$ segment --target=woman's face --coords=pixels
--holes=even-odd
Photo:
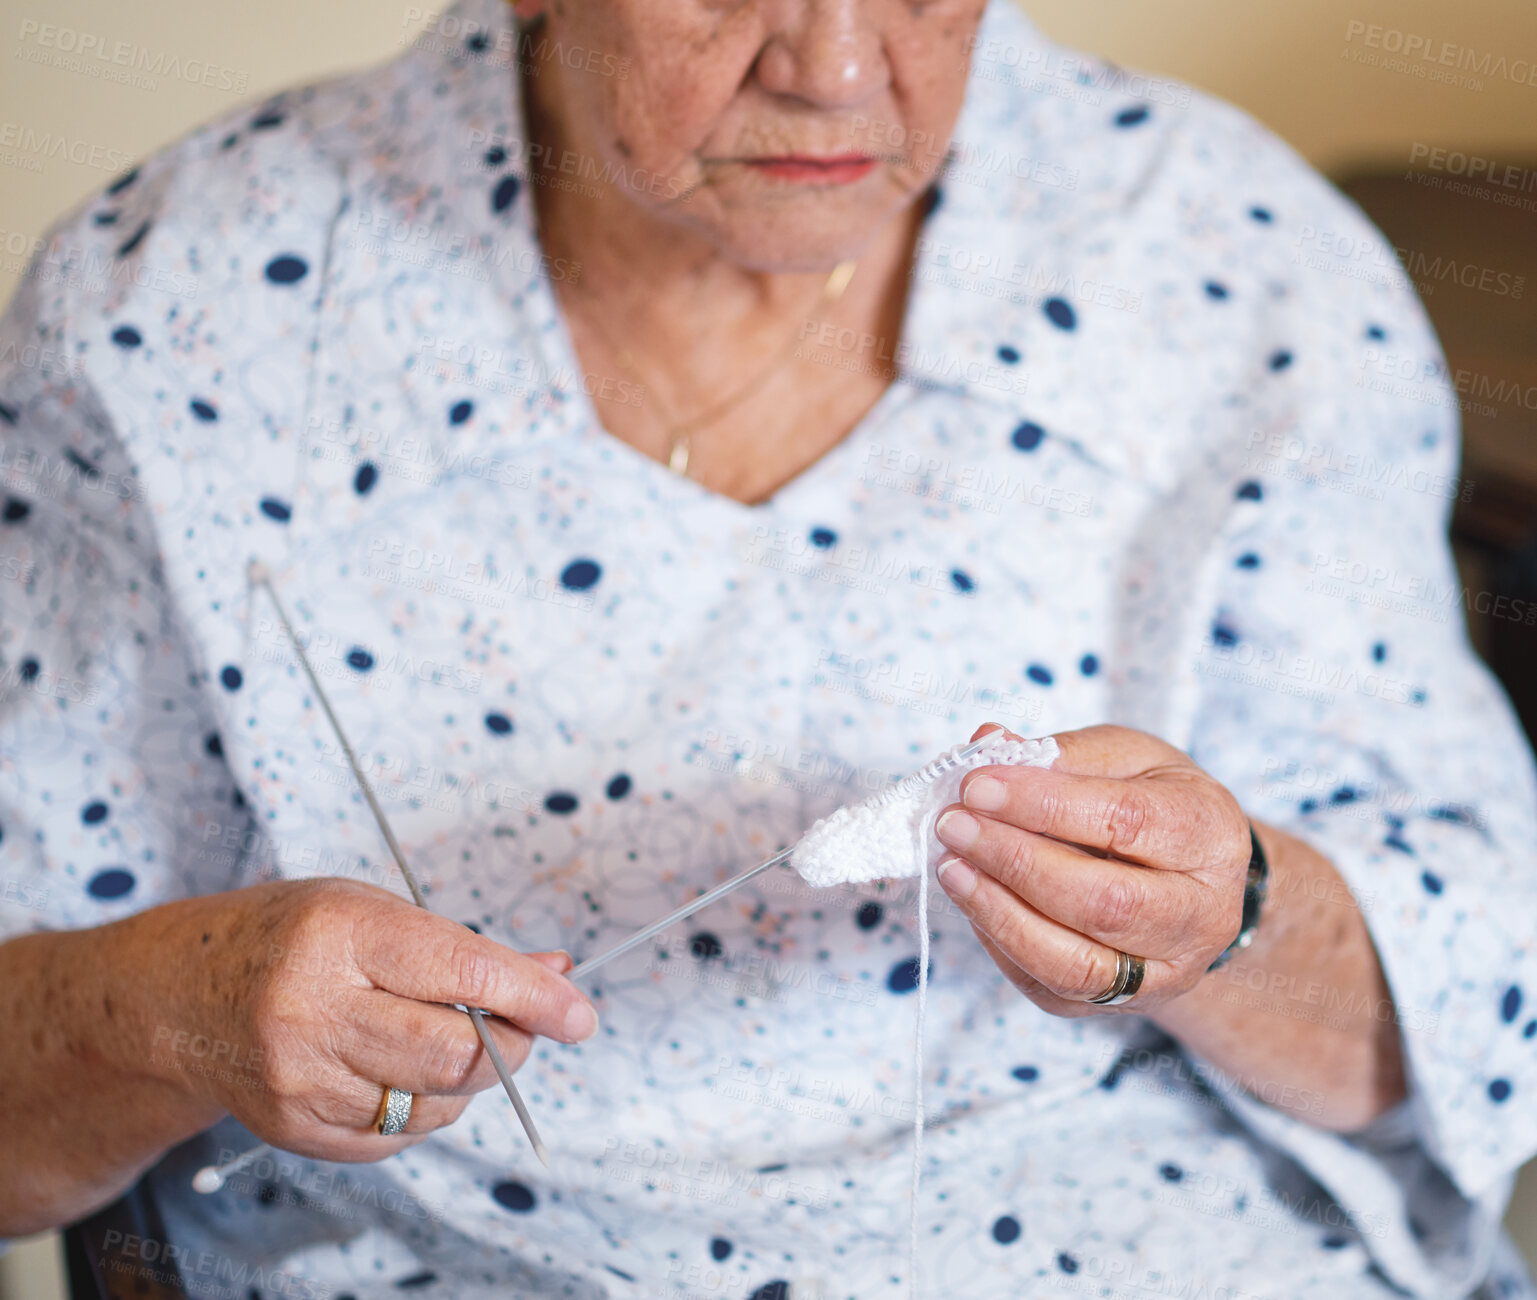
[[[552,181],[592,184],[603,198],[595,207],[601,221],[633,221],[637,204],[662,222],[693,231],[738,265],[761,271],[817,271],[859,254],[884,221],[923,190],[941,163],[963,97],[971,45],[986,0],[517,0],[519,15],[545,14],[519,44],[520,61],[540,67],[529,88],[537,109],[553,118],[558,149],[573,155],[540,159]]]

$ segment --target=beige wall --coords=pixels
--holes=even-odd
[[[1537,4],[1523,0],[1294,0],[1284,5],[1245,0],[1037,0],[1027,6],[1048,35],[1110,56],[1127,66],[1191,81],[1247,108],[1328,171],[1371,158],[1406,165],[1414,144],[1456,146],[1505,162],[1537,152]],[[17,252],[59,212],[101,187],[134,160],[204,119],[299,80],[387,57],[410,39],[426,10],[384,0],[271,0],[259,5],[162,0],[148,6],[126,6],[119,0],[0,0],[4,76],[0,80],[0,302],[7,298],[26,260]],[[115,52],[124,41],[129,59],[150,69],[126,84],[79,69],[118,71],[118,65],[59,49],[82,41]],[[1451,66],[1412,60],[1417,71],[1462,77],[1461,85],[1382,65],[1395,47],[1410,43],[1455,60]],[[1537,1180],[1528,1173],[1512,1222],[1537,1260]],[[37,152],[42,137],[65,142],[67,157]],[[31,1282],[9,1294],[45,1300],[47,1292]],[[5,1269],[0,1267],[0,1300],[6,1295]]]
[[[1289,0],[1283,4],[1254,0],[1031,0],[1023,6],[1048,35],[1138,68],[1184,79],[1240,105],[1277,131],[1317,165],[1331,172],[1351,163],[1382,157],[1406,161],[1413,142],[1475,148],[1498,159],[1537,154],[1537,5],[1525,0]],[[1404,57],[1385,52],[1413,40],[1452,61],[1445,65],[1413,57],[1410,72],[1383,65]],[[1463,78],[1467,84],[1433,80],[1432,74]],[[1492,75],[1502,59],[1506,76]],[[1377,67],[1359,60],[1376,57]]]

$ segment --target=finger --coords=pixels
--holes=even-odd
[[[342,1061],[359,1075],[421,1093],[440,1095],[471,1095],[498,1083],[498,1076],[467,1013],[452,1008],[409,1000],[375,989],[361,996],[351,1020],[352,1037],[337,1050]],[[532,1047],[531,1035],[493,1015],[484,1021],[509,1070],[519,1069]]]
[[[947,857],[940,865],[940,885],[979,931],[986,935],[1008,958],[1055,996],[1074,1002],[1087,1002],[1110,988],[1118,970],[1115,949],[1074,931],[1047,917],[987,875],[962,859]],[[1146,993],[1156,993],[1163,976],[1162,963],[1148,959],[1142,987],[1132,1005]]]
[[[406,1088],[402,1083],[381,1081],[354,1075],[310,1099],[307,1108],[313,1121],[328,1128],[341,1130],[345,1133],[371,1137],[375,1142],[398,1141],[408,1135],[421,1135],[442,1128],[456,1120],[473,1098],[466,1096],[438,1096]],[[387,1139],[377,1133],[376,1122],[387,1085],[412,1092],[411,1110],[405,1129]]]
[[[972,743],[995,732],[1002,732],[1005,738],[1012,741],[1019,741],[1024,738],[996,723],[985,723],[978,727],[971,736],[968,743]]]
[[[1076,774],[1054,769],[1004,765],[977,768],[963,778],[960,801],[968,807],[1015,826],[1065,842],[1090,847],[1145,866],[1194,871],[1229,865],[1233,857],[1232,835],[1238,828],[1226,826],[1226,801],[1212,799],[1211,783],[1196,771],[1168,779],[1128,779]]]
[[[533,1033],[568,1042],[582,1041],[596,1031],[597,1017],[591,1003],[572,983],[540,961],[507,948],[456,923],[415,908],[390,909],[360,923],[353,934],[354,955],[359,968],[379,988],[416,1001],[480,1007]]]
[[[1172,957],[1188,948],[1188,936],[1199,931],[1209,900],[1201,885],[1177,872],[1156,872],[1144,867],[1096,857],[1054,839],[1017,828],[988,816],[952,806],[943,812],[935,828],[939,840],[1044,915],[1097,941],[1145,956]]]
[[[1052,768],[1069,773],[1129,778],[1161,769],[1192,768],[1192,760],[1181,750],[1146,732],[1116,725],[1102,724],[1054,734],[1060,753]]]

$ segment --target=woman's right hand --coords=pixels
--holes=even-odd
[[[521,954],[375,886],[342,879],[277,882],[186,900],[160,908],[158,955],[174,967],[174,988],[152,1032],[150,1047],[156,1075],[184,1083],[193,1095],[226,1111],[264,1140],[285,1151],[326,1160],[356,1162],[383,1159],[457,1119],[474,1094],[498,1082],[470,1018],[451,1004],[483,1008],[488,1028],[510,1070],[523,1064],[535,1035],[576,1043],[596,1032],[597,1017],[589,1001],[562,975],[572,964],[566,953]],[[409,1122],[401,1135],[385,1138],[372,1128],[386,1084],[415,1094]],[[162,932],[174,915],[174,937]]]

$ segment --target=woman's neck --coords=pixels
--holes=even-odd
[[[614,185],[599,181],[571,185],[541,184],[536,177],[531,187],[541,244],[548,255],[578,264],[581,272],[560,287],[566,308],[602,312],[602,319],[627,324],[634,337],[625,345],[664,359],[732,334],[788,333],[800,325],[836,263],[803,269],[761,269],[724,257],[715,243],[684,221],[660,214]],[[879,302],[890,279],[905,278],[911,262],[911,209],[874,232],[864,248],[851,251],[859,269],[845,296],[849,315],[862,315]],[[542,75],[525,79],[524,114],[531,154],[542,158],[585,157],[594,153],[566,136],[559,122],[535,91],[552,80]]]
[[[648,393],[643,406],[598,402],[596,413],[610,432],[666,464],[671,448],[670,428],[711,409],[756,380],[796,339],[806,341],[758,391],[691,437],[691,474],[713,490],[749,501],[766,497],[841,440],[890,382],[920,214],[912,204],[884,224],[858,253],[857,270],[842,297],[830,305],[821,298],[832,268],[765,270],[726,257],[701,233],[602,181],[569,187],[539,184],[530,185],[543,251],[580,269],[555,285],[582,368],[589,375],[639,383]],[[579,142],[567,138],[539,92],[554,81],[540,74],[524,79],[524,115],[531,156],[586,156]],[[842,337],[867,340],[844,357],[813,346],[830,329]]]

